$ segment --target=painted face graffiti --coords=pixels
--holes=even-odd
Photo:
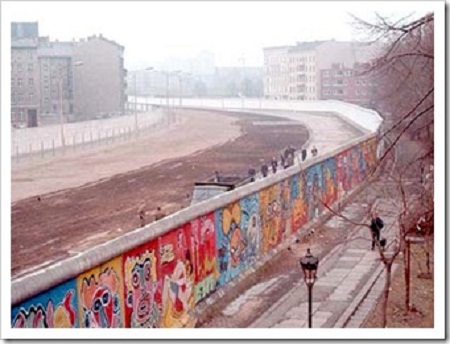
[[[125,279],[127,291],[127,307],[132,308],[131,321],[133,327],[155,327],[159,316],[158,309],[154,297],[156,290],[157,277],[156,274],[156,259],[154,250],[147,250],[137,257],[128,257],[125,263]]]
[[[243,239],[242,231],[240,227],[241,211],[238,204],[234,204],[234,205],[223,210],[223,221],[222,228],[224,236],[223,239],[222,247],[219,253],[223,258],[229,253],[229,261],[227,265],[222,265],[220,270],[225,271],[229,268],[234,268],[238,267],[241,261],[241,256],[246,247],[246,243]],[[221,262],[226,262],[224,258]]]
[[[118,290],[118,278],[114,270],[107,268],[104,272],[100,274],[98,281],[96,281],[93,275],[89,280],[85,278],[83,281],[81,293],[82,297],[84,317],[83,327],[99,327],[103,328],[120,327],[120,308]]]

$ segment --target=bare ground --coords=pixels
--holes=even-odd
[[[237,122],[241,136],[210,148],[197,149],[193,155],[182,147],[184,141],[178,141],[175,147],[170,146],[170,134],[166,145],[150,147],[162,156],[166,156],[167,150],[172,149],[172,157],[158,163],[147,162],[147,165],[137,169],[131,162],[132,152],[138,151],[138,155],[149,151],[148,140],[137,141],[131,148],[127,142],[111,151],[79,156],[75,162],[71,162],[69,157],[64,157],[67,161],[60,168],[66,168],[73,163],[71,174],[77,175],[77,168],[84,166],[93,169],[100,165],[107,171],[118,173],[100,181],[48,194],[40,194],[40,202],[36,196],[21,200],[12,205],[12,276],[17,277],[28,271],[69,256],[71,250],[83,250],[120,235],[139,226],[138,207],[146,203],[146,222],[152,222],[156,206],[162,206],[167,214],[187,206],[186,193],[192,193],[194,183],[210,177],[216,169],[225,174],[232,173],[246,174],[250,165],[259,167],[262,159],[269,160],[289,144],[299,148],[308,138],[307,129],[300,125],[254,125],[252,120],[263,121],[277,121],[278,117],[264,117],[234,114],[225,116],[203,110],[200,117],[216,122],[222,116],[227,118],[228,123]],[[124,164],[122,173],[108,169],[109,163],[108,157],[119,165]],[[189,140],[202,141],[204,136],[199,132],[196,136]],[[113,153],[117,150],[121,157],[119,162]]]
[[[397,259],[399,266],[392,281],[391,290],[389,294],[387,312],[387,328],[434,328],[434,278],[421,278],[427,270],[424,263],[425,259],[425,252],[422,245],[412,245],[411,280],[411,289],[410,293],[411,301],[411,311],[407,314],[405,302],[405,287],[403,259]],[[382,327],[383,317],[383,309],[382,304],[383,296],[381,296],[378,305],[361,327],[374,328],[378,328]],[[434,244],[430,244],[431,251]],[[430,269],[433,271],[433,264]]]

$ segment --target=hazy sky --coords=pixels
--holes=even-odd
[[[348,40],[354,39],[356,33],[350,24],[352,20],[348,12],[364,18],[372,17],[374,11],[399,17],[413,12],[418,13],[426,13],[426,2],[373,2],[369,1],[333,2],[274,1],[228,2],[209,1],[195,2],[158,2],[154,1],[122,2],[60,2],[14,2],[2,1],[2,21],[38,21],[40,36],[50,36],[50,39],[69,40],[83,38],[95,34],[100,34],[125,46],[125,66],[130,70],[152,66],[167,57],[176,56],[192,56],[202,50],[209,50],[215,54],[216,65],[221,66],[243,65],[239,59],[244,56],[246,66],[261,66],[263,62],[262,47],[280,45],[291,45],[298,41],[304,41],[325,39]]]

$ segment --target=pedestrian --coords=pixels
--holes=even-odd
[[[145,215],[146,211],[145,210],[145,203],[139,207],[138,213],[140,221],[140,226],[143,227],[145,226]]]
[[[382,219],[378,217],[372,216],[371,224],[370,227],[372,238],[372,243],[371,250],[374,250],[375,246],[375,244],[380,242],[380,232],[383,227],[384,227],[384,223]]]
[[[267,164],[264,163],[261,167],[261,173],[263,177],[267,177],[268,173],[268,169],[269,171]]]
[[[273,157],[271,162],[272,168],[273,173],[275,174],[277,171],[277,167],[278,163],[276,158],[274,157]]]
[[[302,159],[303,162],[306,158],[307,156],[307,151],[306,149],[302,149],[301,153]]]
[[[283,154],[280,155],[281,166],[284,168],[286,168],[286,163],[285,158]]]
[[[250,178],[250,182],[254,182],[255,180],[256,170],[252,167],[250,167],[248,171],[248,175]]]
[[[218,171],[215,171],[215,182],[220,182],[220,176]]]
[[[157,207],[157,211],[155,217],[155,221],[157,221],[165,217],[167,215],[162,211],[161,207]]]

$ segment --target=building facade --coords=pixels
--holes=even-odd
[[[289,54],[290,46],[282,46],[280,47],[271,47],[263,49],[264,55],[264,94],[267,99],[288,99],[289,95],[290,80],[289,63]]]
[[[127,99],[126,92],[127,84],[126,80],[127,72],[124,66],[124,47],[113,41],[107,39],[101,36],[92,36],[86,39],[75,42],[73,49],[73,60],[79,66],[73,69],[74,91],[74,115],[76,119],[81,120],[120,115],[124,114],[125,104]]]
[[[124,114],[126,99],[126,71],[124,67],[124,47],[101,36],[93,36],[85,40],[66,42],[50,41],[48,37],[38,37],[38,22],[11,23],[11,118],[13,127],[26,127],[82,120]]]
[[[12,125],[16,127],[28,126],[33,127],[39,125],[39,74],[38,51],[38,38],[37,23],[12,23],[11,29],[11,117]]]
[[[40,78],[39,82],[40,88],[40,116],[42,125],[62,122],[68,122],[73,120],[74,114],[74,91],[73,72],[74,68],[73,55],[73,42],[50,42],[48,38],[41,38],[39,41],[38,53]]]
[[[348,42],[340,42],[332,40],[328,41],[300,42],[293,46],[272,47],[263,49],[264,55],[264,92],[265,98],[272,99],[309,100],[315,100],[322,99],[321,70],[330,69],[333,64],[347,64],[352,65],[358,62],[366,60],[370,54],[367,54],[368,48],[356,43]]]
[[[328,69],[321,70],[321,76],[320,80],[321,90],[321,100],[333,99],[340,100],[368,107],[372,107],[372,96],[374,91],[375,85],[370,75],[365,74],[364,71],[368,69],[368,65],[362,64],[356,64],[352,67],[348,67],[343,64],[334,64]]]

